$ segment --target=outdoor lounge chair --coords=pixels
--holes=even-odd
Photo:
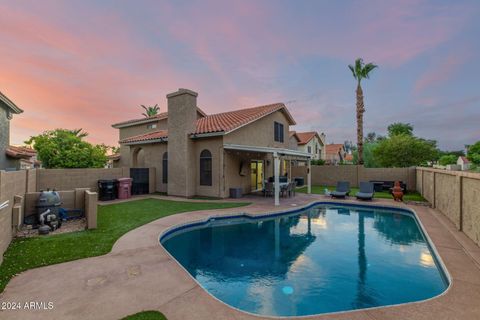
[[[356,198],[362,200],[372,200],[372,199],[374,195],[374,184],[370,182],[360,182],[359,188],[359,192],[356,193]]]
[[[337,184],[335,191],[330,192],[330,195],[335,198],[344,198],[349,195],[350,189],[350,185],[348,181],[338,181]]]

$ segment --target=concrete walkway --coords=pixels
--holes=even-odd
[[[171,258],[159,244],[158,239],[160,234],[174,225],[204,219],[210,216],[245,212],[255,214],[278,211],[278,207],[274,207],[271,198],[252,197],[244,199],[255,203],[246,207],[223,210],[200,211],[178,214],[162,218],[129,232],[118,240],[109,254],[30,270],[13,278],[0,298],[1,302],[13,302],[22,304],[22,310],[10,311],[0,311],[0,319],[117,319],[144,310],[160,310],[171,320],[182,319],[261,319],[261,317],[250,315],[232,308],[210,296]],[[452,285],[444,295],[427,301],[396,306],[309,317],[313,319],[359,319],[371,320],[386,319],[480,319],[480,248],[456,229],[443,215],[432,209],[421,206],[411,206],[416,212],[444,262],[452,278]],[[282,199],[281,210],[288,210],[316,201],[329,201],[325,196],[298,194],[295,198]],[[53,308],[49,310],[24,310],[24,304],[31,301],[44,302],[48,309],[48,302],[53,302]],[[376,205],[406,206],[385,200],[374,200]],[[354,199],[345,201],[355,203]]]

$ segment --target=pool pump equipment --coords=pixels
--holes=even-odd
[[[38,227],[39,234],[47,234],[51,231],[53,231],[61,227],[61,221],[59,211],[61,204],[61,200],[58,192],[54,190],[49,190],[41,192],[37,200],[36,206],[37,212],[37,218],[40,226]]]

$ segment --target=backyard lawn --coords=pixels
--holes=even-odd
[[[152,199],[140,200],[98,207],[98,229],[38,237],[26,238],[18,238],[12,241],[4,256],[4,260],[0,267],[0,293],[2,292],[10,279],[15,275],[23,271],[34,268],[83,258],[102,255],[110,252],[116,240],[129,231],[159,218],[174,214],[191,211],[228,208],[244,206],[250,203],[193,202],[186,202]]]
[[[166,320],[167,318],[161,313],[157,311],[144,311],[126,317],[120,320]]]
[[[427,201],[417,192],[408,192],[408,193],[404,195],[404,201]],[[374,197],[374,198],[393,199],[391,194],[385,191],[383,192],[375,192]],[[313,194],[324,194],[326,186],[312,186],[312,190],[311,190]],[[357,188],[351,188],[350,195],[351,196],[355,196],[359,189]],[[296,191],[300,192],[305,193],[307,192],[307,188],[306,186],[302,188],[300,188]],[[329,191],[335,190],[335,186],[328,186]]]

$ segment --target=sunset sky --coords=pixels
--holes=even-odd
[[[442,149],[462,149],[464,145],[480,140],[480,1],[425,1],[419,0],[391,1],[153,1],[6,1],[0,0],[0,90],[25,111],[12,120],[11,144],[20,144],[30,136],[55,128],[82,128],[90,133],[90,142],[117,145],[118,135],[112,123],[141,116],[140,104],[149,105],[159,104],[162,112],[166,110],[166,94],[183,87],[199,92],[198,104],[208,114],[275,102],[284,102],[298,123],[296,131],[315,130],[327,134],[327,142],[355,141],[355,81],[346,66],[359,56],[380,66],[363,85],[366,98],[365,133],[373,131],[384,135],[388,124],[398,121],[412,123],[418,136],[437,140]]]

